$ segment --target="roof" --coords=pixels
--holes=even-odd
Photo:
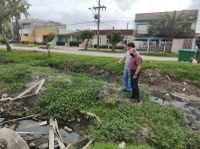
[[[80,31],[75,31],[77,32],[64,33],[59,33],[58,36],[76,36],[76,37],[80,36]]]
[[[99,35],[106,35],[111,32],[115,31],[119,31],[122,32],[123,35],[129,36],[130,34],[130,36],[133,35],[134,31],[135,30],[115,30],[111,29],[113,30],[99,30]],[[96,33],[94,34],[97,34],[97,30],[92,30]]]
[[[172,13],[175,11],[169,11],[167,12],[161,12],[147,13],[139,13],[135,15],[135,21],[140,21],[153,20],[158,18],[158,17],[167,13]],[[197,19],[198,14],[198,10],[183,10],[181,11],[177,11],[176,10],[177,14],[186,13],[184,14],[189,14],[194,15]]]

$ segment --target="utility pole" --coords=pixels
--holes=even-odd
[[[98,2],[98,6],[96,7],[93,6],[94,11],[95,10],[98,10],[98,13],[94,15],[94,18],[97,19],[97,50],[99,50],[99,36],[100,22],[100,9],[103,9],[101,10],[105,9],[106,11],[106,7],[104,5],[102,6],[101,7],[100,0]]]
[[[126,47],[125,52],[127,50],[128,40],[128,36],[127,38],[128,34],[126,37]],[[129,22],[127,22],[127,34],[128,32],[128,28]]]

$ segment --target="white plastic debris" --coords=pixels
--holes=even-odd
[[[125,143],[124,141],[120,143],[119,146],[120,149],[124,149],[126,144]]]

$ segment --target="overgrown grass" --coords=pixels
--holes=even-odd
[[[0,84],[2,91],[6,93],[15,92],[23,87],[25,83],[26,83],[31,80],[31,68],[26,65],[17,65],[11,64],[13,65],[6,65],[8,66],[2,65],[0,65]]]
[[[164,57],[178,57],[178,53],[171,53],[157,52],[140,52],[140,51],[138,52],[142,55],[151,56]]]
[[[16,51],[11,52],[13,53],[8,53],[4,50],[0,50],[0,63],[14,62],[17,63],[24,63],[29,64],[33,66],[47,66],[56,67],[62,70],[69,70],[77,72],[81,72],[83,73],[91,68],[94,68],[99,70],[104,69],[115,75],[120,76],[122,73],[123,68],[123,64],[119,65],[121,66],[115,64],[115,62],[119,59],[115,58],[96,57],[90,56],[73,55],[67,54],[60,54],[52,53],[52,57],[48,57],[46,53],[39,53]],[[178,79],[181,81],[188,80],[195,82],[196,82],[196,84],[200,85],[200,69],[199,65],[189,63],[185,62],[181,62],[153,61],[143,61],[142,69],[148,69],[146,68],[154,69],[158,68],[165,73],[169,74],[168,75]]]
[[[15,47],[39,47],[39,45],[29,44],[18,44],[20,43],[16,44],[18,43],[14,44]]]
[[[112,48],[108,49],[100,49],[98,50],[94,48],[88,48],[87,50],[84,49],[80,49],[80,51],[84,51],[95,52],[110,53],[125,53],[125,50],[121,49],[120,50],[116,49],[115,51],[112,51]]]
[[[79,76],[74,76],[67,80],[58,81],[54,81],[53,85],[48,87],[44,94],[42,94],[36,102],[35,106],[37,111],[43,114],[47,114],[54,117],[59,118],[64,118],[62,117],[69,119],[73,118],[77,116],[81,110],[85,110],[89,108],[89,107],[93,107],[97,101],[96,98],[100,91],[102,87],[102,82],[100,81],[94,80],[82,75],[77,75]]]
[[[3,86],[14,84],[18,81],[22,84],[26,83],[33,73],[38,75],[46,79],[44,88],[46,88],[38,98],[34,106],[37,112],[58,118],[67,119],[73,118],[78,116],[81,110],[92,112],[96,114],[101,119],[102,123],[100,124],[90,125],[87,133],[92,134],[96,141],[102,143],[119,143],[124,140],[126,143],[131,144],[128,148],[136,147],[134,145],[142,144],[146,143],[153,147],[160,149],[167,149],[176,148],[180,149],[185,148],[200,148],[200,136],[191,132],[186,128],[184,127],[183,118],[183,113],[178,109],[172,106],[160,106],[152,103],[148,100],[148,96],[142,89],[141,96],[143,103],[139,105],[123,102],[109,102],[109,100],[98,100],[97,96],[102,89],[103,81],[81,74],[68,73],[67,69],[60,73],[44,66],[48,66],[52,64],[59,66],[62,70],[69,61],[71,63],[70,67],[75,67],[75,69],[81,69],[81,61],[84,65],[84,69],[94,65],[99,69],[104,68],[108,61],[114,63],[116,59],[96,58],[84,56],[62,55],[56,54],[50,58],[46,55],[42,53],[24,53],[16,52],[8,54],[4,52],[1,55],[1,62],[17,62],[19,64],[10,64],[4,65],[1,63],[1,74],[11,75],[9,77],[1,75],[1,81],[4,83]],[[150,63],[145,62],[145,68],[153,68],[159,66],[159,62]],[[115,67],[119,70],[111,69],[114,72],[118,72],[120,69],[113,64],[106,68]],[[166,67],[166,71],[169,68],[162,63],[162,65]],[[84,64],[83,60],[88,59]],[[115,147],[112,145],[107,145],[110,147]],[[193,66],[193,64],[189,64],[188,65]],[[103,60],[102,64],[100,60]]]
[[[128,103],[112,104],[106,103],[100,104],[94,108],[92,108],[89,110],[98,115],[102,121],[102,124],[100,124],[95,128],[92,126],[91,128],[94,132],[95,139],[101,142],[116,142],[120,143],[122,141],[129,143],[137,144],[141,144],[146,143],[158,149],[162,149],[165,148],[169,149],[174,148],[196,148],[200,147],[200,139],[198,141],[199,135],[190,132],[185,128],[183,126],[183,113],[178,109],[172,106],[160,106],[149,102],[147,96],[143,95],[143,105],[136,105]]]
[[[90,149],[118,149],[119,148],[118,145],[111,143],[104,144],[102,143],[96,143],[94,146],[89,148]],[[126,144],[125,149],[153,149],[153,148],[147,145],[136,145],[138,146],[134,145],[127,145]]]

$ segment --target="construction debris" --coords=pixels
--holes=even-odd
[[[34,114],[36,115],[32,115],[24,117],[19,118],[6,121],[0,123],[1,124],[10,123],[8,122],[13,122],[26,119],[39,116],[39,114]]]
[[[1,128],[3,129],[0,129],[0,141],[3,146],[4,144],[4,148],[7,149],[5,148],[12,149],[30,149],[29,147],[23,139],[17,134],[13,130],[5,128]]]
[[[85,149],[89,148],[89,146],[93,143],[93,139],[92,139],[81,149]]]
[[[60,149],[65,149],[65,145],[63,140],[61,136],[58,128],[58,124],[56,118],[55,120],[51,119],[50,120],[50,125],[49,123],[50,130],[48,131],[50,131],[49,135],[50,133],[49,138],[49,149],[54,149],[54,140],[58,140],[57,141],[60,147]]]
[[[101,122],[101,121],[94,113],[82,111],[80,112],[82,113],[92,117],[95,117],[100,124]]]
[[[3,102],[11,100],[12,101],[19,99],[21,99],[34,96],[38,94],[41,88],[45,81],[45,79],[43,79],[37,82],[33,85],[27,89],[23,92],[21,93],[17,96],[13,98],[11,97],[7,97],[7,95],[5,99],[4,96],[0,99],[0,101],[5,101]],[[37,87],[36,91],[33,93],[31,93],[30,92],[35,88]],[[31,94],[27,94],[29,93],[30,93]]]
[[[73,132],[73,129],[70,128],[66,126],[65,125],[64,130],[65,130],[70,133]]]

